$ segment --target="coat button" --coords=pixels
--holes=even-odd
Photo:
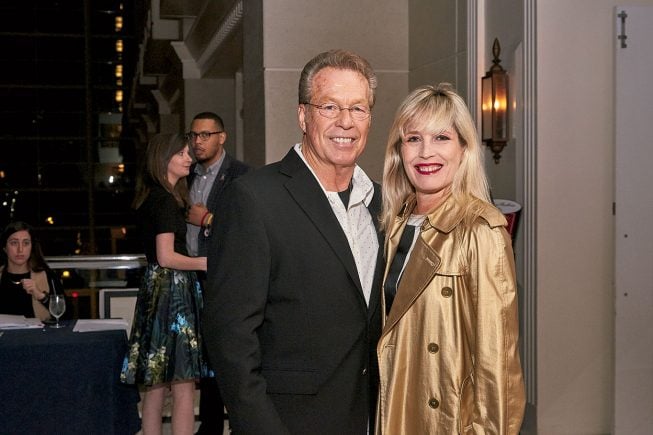
[[[433,354],[438,352],[439,351],[439,347],[438,344],[434,343],[429,343],[428,346],[428,351]]]
[[[428,403],[431,408],[434,409],[438,408],[439,406],[439,402],[437,399],[433,398],[431,398]]]
[[[451,287],[443,287],[441,291],[442,296],[447,297],[447,298],[452,296],[453,295],[453,291]]]
[[[362,374],[364,377],[367,373],[367,368],[363,368],[362,370]]]

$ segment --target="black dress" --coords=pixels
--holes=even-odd
[[[173,196],[160,186],[155,186],[138,211],[138,219],[148,264],[143,277],[137,299],[128,352],[124,360],[121,378],[122,382],[149,386],[181,380],[197,379],[208,374],[202,355],[201,335],[199,322],[202,305],[201,289],[194,272],[165,268],[158,265],[156,257],[156,234],[174,233],[174,251],[187,256],[185,241],[186,226],[183,209],[178,206]]]

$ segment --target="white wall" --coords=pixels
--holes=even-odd
[[[610,0],[549,0],[537,2],[537,133],[538,211],[537,305],[538,383],[537,407],[538,433],[549,435],[566,434],[605,434],[611,431],[613,406],[614,300],[613,288],[614,236],[614,219],[612,215],[614,180],[614,110],[613,9],[617,2]],[[653,0],[639,0],[628,4],[653,4]]]
[[[301,140],[301,132],[297,123],[297,88],[301,70],[307,61],[319,52],[334,48],[350,49],[364,56],[376,71],[378,79],[377,100],[373,111],[372,124],[366,150],[358,162],[374,180],[381,182],[385,147],[388,133],[397,107],[411,89],[419,84],[451,81],[464,94],[466,87],[466,0],[439,0],[434,3],[430,0],[336,0],[325,2],[306,2],[302,0],[258,0],[246,2],[245,27],[245,63],[244,74],[246,90],[258,86],[262,87],[245,96],[246,115],[245,148],[258,147],[265,142],[264,163],[275,162],[284,156],[291,145]],[[257,104],[264,104],[264,113],[253,113]],[[261,34],[252,36],[252,29],[261,28]]]
[[[354,51],[366,58],[375,70],[378,77],[377,101],[373,110],[372,125],[365,152],[359,163],[374,180],[381,181],[385,144],[389,128],[397,106],[408,90],[408,0],[330,0],[326,2],[307,2],[303,0],[263,1],[263,29],[264,33],[263,60],[265,87],[265,114],[266,162],[277,161],[285,155],[292,144],[301,141],[301,131],[297,122],[297,90],[300,73],[307,61],[320,52],[335,48],[342,48]]]
[[[467,0],[409,0],[409,91],[423,85],[450,82],[466,100],[467,79]]]

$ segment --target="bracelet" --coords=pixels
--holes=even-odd
[[[37,300],[44,305],[47,305],[49,301],[50,297],[49,293],[46,293],[42,300]]]
[[[212,222],[214,217],[215,216],[211,213],[207,219],[206,222],[205,227],[210,227],[212,226]]]
[[[206,217],[211,213],[207,210],[201,219],[200,224],[201,228],[202,227],[204,226],[204,221],[206,218]]]

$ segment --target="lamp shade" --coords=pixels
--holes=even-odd
[[[499,162],[502,151],[509,139],[509,118],[508,114],[509,80],[507,72],[501,67],[499,58],[500,50],[499,40],[495,38],[493,46],[493,65],[482,79],[482,139],[486,144],[492,150],[495,163]]]

